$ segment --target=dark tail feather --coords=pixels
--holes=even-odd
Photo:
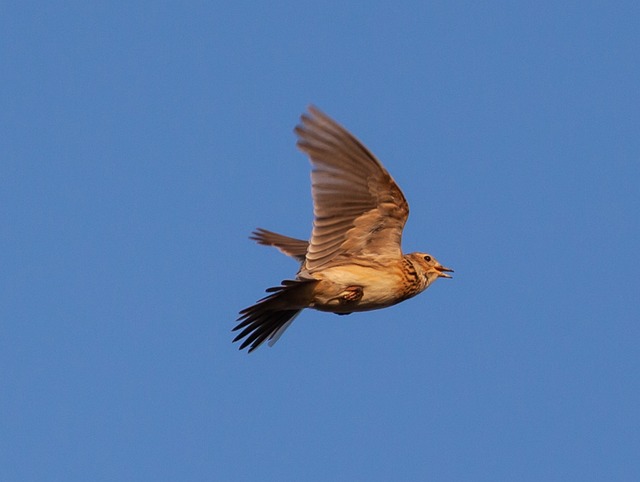
[[[248,352],[251,352],[267,340],[273,345],[304,307],[308,306],[310,290],[316,281],[297,281],[284,280],[281,286],[267,289],[271,294],[258,302],[254,305],[241,311],[238,319],[239,323],[232,331],[243,330],[234,338],[233,343],[245,338],[238,349],[243,349],[250,345]]]
[[[249,238],[262,245],[275,247],[283,253],[296,259],[301,262],[304,261],[309,243],[306,241],[293,238],[282,235],[261,228],[257,228]]]

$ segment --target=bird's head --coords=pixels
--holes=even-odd
[[[412,262],[418,274],[424,276],[427,286],[440,277],[447,278],[453,278],[449,273],[453,272],[453,269],[445,267],[432,256],[426,253],[412,253],[407,256]]]

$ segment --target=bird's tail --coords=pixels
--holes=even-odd
[[[252,234],[251,239],[262,245],[275,247],[283,253],[296,259],[301,262],[304,261],[309,243],[306,241],[293,238],[276,233],[261,228],[257,228]]]
[[[317,282],[316,280],[284,280],[281,286],[270,288],[266,290],[270,295],[262,299],[255,304],[241,311],[238,319],[240,323],[231,331],[243,330],[234,338],[234,342],[244,339],[239,348],[243,349],[250,345],[248,352],[252,351],[268,339],[270,345],[274,344],[302,310],[310,304],[313,288]]]

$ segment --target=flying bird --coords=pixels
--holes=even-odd
[[[269,295],[242,311],[233,331],[240,331],[233,341],[241,341],[240,350],[249,347],[249,353],[268,340],[271,346],[278,339],[304,308],[311,308],[341,315],[389,307],[421,293],[440,277],[451,278],[452,269],[445,267],[429,254],[419,253],[402,254],[401,237],[409,212],[409,206],[401,190],[379,160],[356,138],[331,118],[313,106],[301,118],[301,123],[295,128],[298,148],[309,156],[312,166],[311,178],[314,217],[311,238],[307,241],[292,238],[263,229],[253,231],[251,238],[260,244],[275,247],[300,262],[300,268],[294,279],[282,281],[281,285],[266,290]]]

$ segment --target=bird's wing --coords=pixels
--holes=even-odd
[[[266,340],[270,340],[273,345],[304,307],[308,306],[313,295],[313,290],[318,280],[284,280],[280,286],[269,288],[265,290],[270,294],[253,305],[241,311],[238,320],[238,325],[234,327],[232,331],[243,330],[235,337],[234,342],[244,339],[241,345],[240,350],[250,345],[249,352],[251,352]]]
[[[312,235],[306,257],[306,269],[310,272],[341,264],[355,258],[397,258],[401,256],[401,236],[409,211],[406,199],[398,186],[376,157],[359,141],[345,129],[313,106],[301,118],[301,124],[294,129],[298,137],[298,147],[309,156],[312,164],[312,194],[314,206],[314,219]]]

